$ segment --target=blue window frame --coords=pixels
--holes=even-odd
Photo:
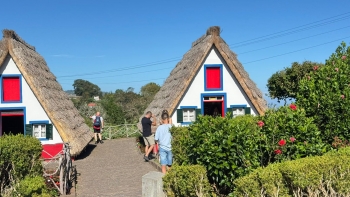
[[[177,109],[177,122],[182,124],[183,125],[188,125],[195,121],[198,114],[197,106],[180,106],[180,109]],[[192,120],[192,121],[190,120],[191,118]]]
[[[204,90],[207,91],[222,91],[223,89],[223,65],[221,64],[205,64],[204,67]],[[207,86],[209,85],[208,82],[209,82],[208,80],[209,78],[207,77],[212,77],[217,78],[219,77],[219,81],[215,80],[216,81],[215,83],[219,82],[219,87],[211,88]],[[208,71],[209,71],[208,68],[219,68],[219,73],[216,73],[216,71],[214,76],[208,76],[207,70]],[[217,76],[218,74],[219,76]]]
[[[251,108],[246,106],[248,105],[246,104],[239,104],[235,105],[230,105],[230,109],[229,109],[233,118],[234,117],[241,115],[244,115],[251,114]]]
[[[37,120],[35,121],[29,121],[29,123],[32,127],[32,133],[33,137],[35,137],[41,141],[48,141],[49,139],[47,137],[47,127],[49,123],[49,121],[47,120]],[[44,130],[46,132],[41,132]],[[43,137],[43,133],[45,134]]]
[[[225,93],[202,93],[201,96],[201,113],[204,114],[204,97],[216,97],[221,96],[223,97],[223,101],[224,107],[223,106],[224,114],[228,113],[227,112],[227,108],[226,110],[227,104],[227,94]]]
[[[26,115],[26,107],[1,107],[0,110],[0,112],[13,111],[18,111],[16,110],[23,111],[23,134],[25,135]],[[1,131],[0,134],[1,137],[3,135],[3,131]],[[0,118],[2,118],[1,116]],[[4,124],[3,122],[2,124]]]
[[[4,75],[0,75],[0,79],[1,95],[1,103],[22,103],[22,76],[19,74],[2,74]],[[20,96],[19,100],[13,101],[5,101],[4,99],[4,95],[3,80],[7,78],[19,78],[19,95],[20,93],[19,98]]]

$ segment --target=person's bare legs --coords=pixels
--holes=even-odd
[[[101,133],[98,133],[99,139],[100,139],[100,143],[103,143],[102,137]]]
[[[150,145],[145,145],[145,156],[148,151],[149,147],[149,146]]]
[[[167,166],[166,165],[162,165],[161,167],[163,175],[164,174],[166,174],[167,168],[166,170]]]
[[[97,142],[97,133],[95,131],[94,136],[95,142]]]
[[[167,170],[168,172],[171,168],[171,166],[167,166]]]
[[[147,158],[152,150],[153,152],[154,145],[154,144],[150,146],[149,147],[145,155]]]

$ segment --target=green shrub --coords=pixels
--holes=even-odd
[[[261,130],[264,134],[263,145],[264,143],[264,158],[263,165],[265,166],[272,162],[302,158],[307,156],[320,155],[330,150],[330,145],[326,145],[322,140],[318,127],[313,123],[313,119],[306,117],[306,112],[298,106],[292,103],[290,106],[285,106],[275,109],[269,109],[264,116],[259,117],[260,121],[262,121]]]
[[[45,181],[43,177],[42,176],[28,177],[28,176],[21,180],[16,188],[16,196],[27,197],[48,197],[52,196],[49,191],[45,183]]]
[[[174,165],[163,178],[163,187],[168,197],[202,197],[211,196],[210,186],[207,177],[205,167],[198,165],[180,166]]]
[[[10,185],[12,185],[18,182],[28,175],[33,176],[38,176],[42,175],[42,165],[40,160],[42,149],[41,143],[38,139],[21,135],[5,135],[0,138],[0,193],[4,192],[4,188]]]
[[[270,165],[265,168],[259,168],[248,175],[240,178],[234,181],[235,187],[235,191],[230,195],[237,196],[340,196],[350,196],[350,148],[344,148],[337,152],[333,151],[328,153],[323,156],[317,156],[304,158],[291,161],[287,161]]]
[[[321,136],[324,142],[331,144],[333,140],[336,136],[343,140],[345,139],[350,140],[350,77],[349,79],[350,71],[350,47],[346,47],[346,44],[343,42],[330,57],[326,62],[325,66],[319,67],[315,67],[313,71],[307,76],[299,82],[299,91],[297,95],[297,103],[306,110],[308,116],[314,118],[316,124],[322,132]]]
[[[214,184],[218,193],[227,194],[232,190],[232,183],[234,179],[247,174],[252,170],[260,166],[261,155],[260,147],[261,135],[257,126],[255,117],[248,115],[234,118],[229,118],[230,116],[223,117],[200,116],[197,121],[192,124],[188,127],[188,134],[184,139],[184,144],[180,146],[187,147],[187,149],[183,153],[187,155],[189,164],[199,164],[205,166],[210,183]],[[173,144],[173,146],[177,146],[177,144]]]
[[[180,165],[184,165],[189,164],[189,160],[188,153],[189,153],[188,148],[189,148],[188,144],[189,135],[188,128],[186,127],[172,127],[170,130],[170,131],[172,135],[172,150],[174,162]]]

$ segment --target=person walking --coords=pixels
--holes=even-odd
[[[94,132],[95,144],[98,144],[99,141],[102,145],[103,143],[102,137],[101,135],[101,131],[104,127],[104,121],[102,117],[100,116],[100,112],[96,112],[96,115],[94,115],[91,117],[92,119]],[[99,140],[98,138],[99,136]]]
[[[169,124],[169,116],[167,113],[163,113],[161,117],[162,121],[162,125],[159,126],[156,131],[155,136],[155,140],[159,145],[160,165],[161,163],[162,173],[166,174],[167,170],[170,170],[172,163],[172,157],[173,157],[171,149],[171,143],[172,137],[170,132],[171,124]]]
[[[154,136],[152,133],[151,126],[156,126],[156,117],[152,115],[152,111],[148,111],[144,117],[141,120],[144,141],[146,146],[145,147],[145,153],[144,157],[145,161],[149,161],[150,160],[150,156],[149,155],[153,149],[153,148],[155,144]],[[151,122],[151,116],[153,120]]]

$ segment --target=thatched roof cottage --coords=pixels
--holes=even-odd
[[[13,30],[3,30],[3,38],[0,42],[0,81],[1,85],[0,122],[0,136],[9,133],[30,135],[38,138],[43,145],[45,154],[43,156],[48,157],[61,149],[63,143],[69,142],[71,146],[71,152],[72,156],[78,155],[85,147],[89,143],[93,136],[83,119],[66,94],[47,65],[43,57],[36,52],[35,48],[24,41]]]
[[[263,97],[263,93],[258,89],[256,85],[250,78],[248,74],[244,69],[243,65],[239,62],[235,53],[231,51],[229,47],[220,36],[220,27],[216,26],[208,28],[207,33],[191,44],[192,48],[184,55],[182,59],[171,72],[170,75],[145,111],[150,111],[159,118],[163,109],[167,109],[175,125],[179,126],[188,124],[195,121],[197,114],[225,116],[226,112],[230,112],[234,116],[246,114],[264,114],[267,107],[267,103]]]

